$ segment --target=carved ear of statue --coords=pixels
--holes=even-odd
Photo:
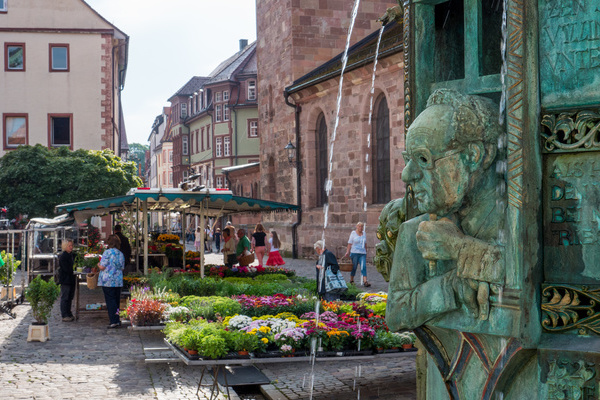
[[[463,153],[466,155],[464,162],[468,169],[471,173],[476,171],[481,168],[484,161],[485,154],[485,150],[484,146],[482,142],[471,142],[467,144],[467,145]]]

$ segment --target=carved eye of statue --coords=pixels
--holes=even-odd
[[[382,233],[377,232],[377,238],[380,240],[384,239],[383,238],[381,234]]]

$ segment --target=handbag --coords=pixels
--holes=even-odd
[[[255,261],[255,254],[253,253],[248,253],[250,254],[245,254],[239,258],[239,265],[242,266],[247,266],[251,264],[251,263]]]
[[[332,271],[330,266],[328,266],[325,273],[325,289],[327,293],[341,294],[348,290],[348,288],[344,278],[340,271],[334,274]]]
[[[92,290],[97,288],[98,279],[99,273],[97,272],[91,272],[86,275],[86,279],[88,288]]]

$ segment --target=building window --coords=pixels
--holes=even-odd
[[[229,92],[227,91],[223,91],[223,101],[228,101],[229,99]]]
[[[249,120],[249,126],[248,130],[249,134],[249,137],[258,137],[258,120],[254,119],[256,120]]]
[[[182,174],[183,181],[187,181],[189,176],[188,170],[184,170],[183,169]]]
[[[327,126],[324,115],[322,112],[317,119],[316,140],[317,149],[316,154],[317,158],[316,163],[317,174],[316,185],[317,183],[316,192],[317,196],[316,201],[316,206],[323,206],[327,201],[327,194],[325,189],[325,185],[328,175],[328,165],[327,142]]]
[[[26,67],[25,47],[25,43],[5,43],[5,71],[25,71]]]
[[[49,141],[51,147],[68,146],[72,148],[73,143],[72,142],[72,114],[51,115],[50,113],[49,118]]]
[[[222,188],[223,186],[223,177],[221,176],[217,176],[216,179],[216,187],[218,188]]]
[[[190,133],[190,154],[193,155],[194,153],[194,132]]]
[[[189,152],[188,139],[187,135],[183,135],[185,136],[182,136],[182,154],[184,155],[188,155]]]
[[[173,161],[173,151],[169,150],[168,152],[169,156],[169,163],[172,163]]]
[[[231,154],[231,140],[228,136],[224,138],[224,156],[230,156]]]
[[[215,108],[215,122],[221,122],[221,105],[216,105]]]
[[[252,80],[248,82],[248,100],[256,100],[256,81]]]
[[[50,66],[50,71],[67,72],[69,71],[69,44],[49,44]]]
[[[386,99],[382,94],[375,108],[376,112],[373,137],[374,137],[373,156],[372,154],[373,164],[373,201],[378,204],[383,204],[388,203],[391,199],[391,192],[390,187],[391,183],[390,160],[390,144],[389,121],[389,111]]]
[[[216,146],[215,153],[216,157],[222,157],[222,139],[221,137],[217,137],[216,140]]]
[[[180,114],[181,118],[186,118],[187,116],[187,104],[185,103],[181,103],[180,106]]]
[[[201,151],[204,151],[205,150],[204,133],[204,128],[202,128],[201,135]]]
[[[221,92],[215,92],[215,100],[213,101],[217,102],[221,102]]]
[[[4,143],[4,149],[9,149],[28,144],[28,118],[27,114],[4,114],[3,121]]]
[[[7,10],[7,0],[0,0],[0,12],[6,12]]]
[[[229,121],[230,117],[230,113],[229,106],[226,104],[224,104],[223,107],[223,121]]]

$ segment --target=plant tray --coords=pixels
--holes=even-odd
[[[255,353],[254,352],[254,357],[257,358],[276,358],[284,356],[282,355],[284,354],[280,351],[267,351],[269,352]]]
[[[343,353],[344,356],[363,356],[372,355],[374,351],[370,350],[363,350],[359,351],[355,350],[345,350]]]

